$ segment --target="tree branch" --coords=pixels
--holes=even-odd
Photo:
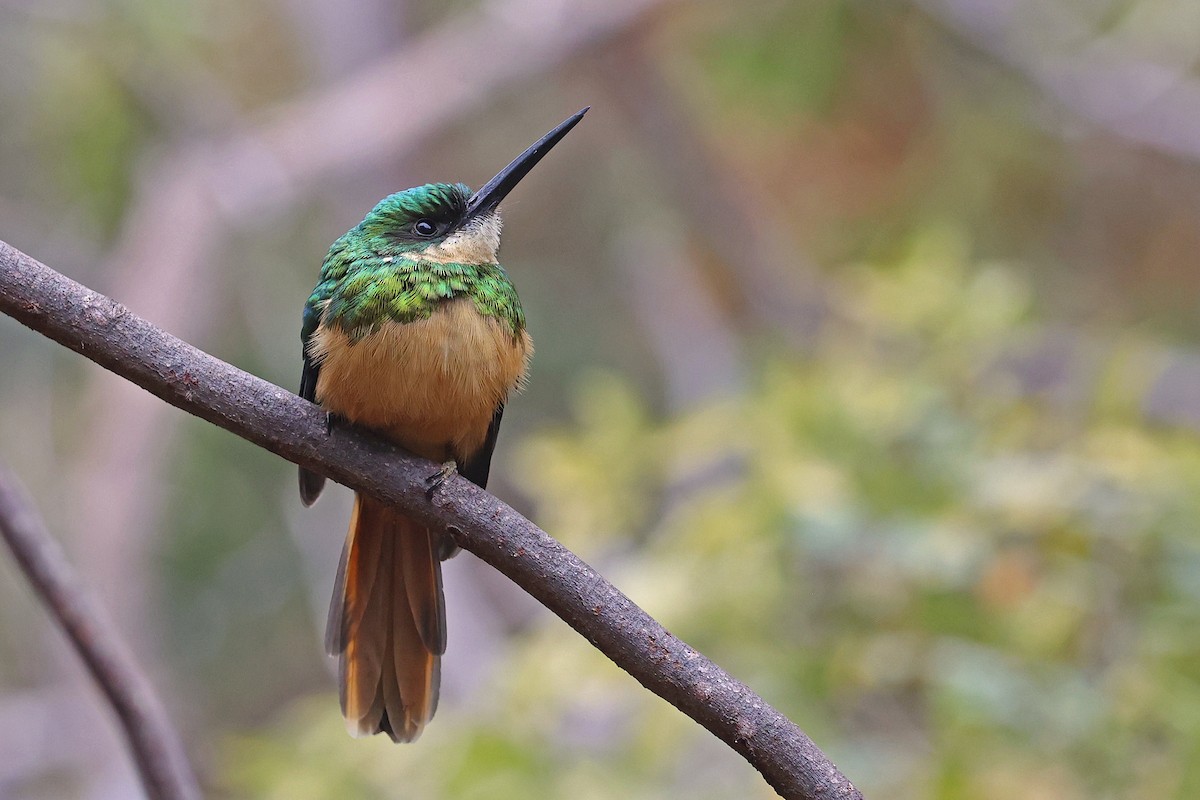
[[[343,425],[327,435],[324,412],[296,395],[235,368],[163,332],[119,304],[76,283],[0,241],[0,311],[133,382],[171,404],[230,431],[285,458],[398,507],[429,528],[449,532],[459,544],[499,570],[561,618],[647,688],[667,700],[742,755],[782,797],[803,800],[861,799],[861,795],[800,729],[745,686],[672,635],[579,558],[504,503],[464,479],[449,479],[430,502],[424,481],[432,466],[369,434]]]
[[[0,532],[39,597],[56,620],[104,694],[118,718],[148,796],[153,800],[198,800],[201,796],[178,733],[173,727],[149,680],[143,675],[113,625],[79,579],[15,478],[0,466]]]

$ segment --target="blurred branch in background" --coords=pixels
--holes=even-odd
[[[914,4],[944,29],[1021,76],[1046,98],[1101,130],[1176,159],[1200,163],[1200,82],[1194,74],[1200,46],[1193,33],[1200,20],[1200,6],[1182,4],[1173,7],[1188,23],[1167,15],[1156,20],[1154,10],[1131,5],[1123,25],[1107,27],[1103,16],[1086,4],[1039,4],[1010,0],[914,0]],[[1124,366],[1131,399],[1147,421],[1200,430],[1196,358],[1189,350],[1161,350],[1141,364]],[[1074,351],[1054,373],[1064,385],[1074,378],[1077,406],[1088,402],[1092,385],[1082,385],[1097,378],[1095,364],[1086,364]],[[1034,348],[1035,355],[1011,360],[1015,372],[1036,372],[1038,354],[1061,344],[1061,334],[1048,333],[1043,347]],[[1074,338],[1094,349],[1105,346],[1080,333]],[[1164,44],[1164,21],[1180,32]],[[1191,220],[1189,208],[1182,206],[1179,212]]]
[[[698,286],[715,283],[735,298],[734,314],[743,326],[767,323],[795,338],[800,343],[811,340],[829,308],[817,271],[787,234],[790,226],[774,210],[769,198],[755,195],[706,140],[652,55],[645,31],[631,31],[599,57],[604,88],[616,100],[633,135],[630,139],[647,150],[645,161],[655,167],[672,193],[672,205],[681,209],[687,225],[690,256],[701,263],[717,262],[716,276],[696,281]]]
[[[783,797],[803,800],[862,796],[800,729],[751,690],[679,640],[563,546],[505,504],[461,478],[451,479],[430,502],[426,479],[432,465],[357,431],[339,428],[330,434],[320,408],[208,355],[167,334],[106,297],[92,292],[0,241],[0,311],[132,381],[166,401],[306,467],[316,469],[340,483],[402,507],[423,524],[453,535],[458,544],[494,566],[559,616],[637,680],[702,725],[750,762]]]
[[[150,683],[128,651],[116,629],[80,581],[59,545],[50,535],[16,478],[0,465],[0,533],[43,604],[62,629],[108,701],[118,719],[147,794],[153,800],[200,800],[200,792],[180,739]],[[59,719],[60,725],[70,725],[75,720],[70,714]]]
[[[1194,34],[1197,16],[1192,5],[1191,25],[1181,25],[1180,48],[1154,47],[1153,59],[1137,56],[1138,47],[1084,19],[1083,4],[1058,3],[1044,4],[1005,0],[916,0],[916,5],[963,39],[1024,76],[1049,98],[1089,122],[1122,137],[1178,158],[1200,161],[1200,84],[1194,73],[1197,45]]]

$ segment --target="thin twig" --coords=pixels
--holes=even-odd
[[[746,758],[782,797],[798,800],[861,798],[861,794],[799,728],[744,685],[671,634],[570,551],[501,501],[462,478],[446,481],[430,503],[424,479],[432,465],[364,432],[343,425],[328,434],[323,411],[293,394],[223,362],[162,331],[115,302],[80,285],[0,241],[0,311],[133,382],[166,401],[303,466],[314,469],[347,486],[399,507],[426,526],[452,534],[458,543],[495,567],[568,623],[647,688],[667,700]]]
[[[151,800],[198,800],[201,795],[180,739],[150,683],[128,651],[115,627],[77,576],[57,542],[48,534],[43,522],[15,477],[0,465],[0,533],[41,600],[68,637],[117,716],[146,791]]]

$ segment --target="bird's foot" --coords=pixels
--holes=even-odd
[[[336,425],[340,426],[346,422],[346,419],[340,415],[333,412],[326,412],[326,422],[325,426],[327,436],[331,435]]]
[[[457,464],[453,459],[442,463],[439,470],[428,476],[425,480],[427,488],[427,496],[431,498],[436,491],[444,484],[446,480],[458,473]]]

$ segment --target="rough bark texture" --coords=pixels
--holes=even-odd
[[[230,431],[289,460],[327,475],[333,480],[396,505],[427,526],[450,532],[459,544],[499,570],[560,617],[647,688],[671,703],[746,758],[781,796],[801,800],[862,797],[859,792],[799,728],[745,686],[671,634],[570,551],[497,498],[458,477],[446,482],[431,500],[426,495],[424,478],[437,468],[363,432],[341,425],[327,435],[323,411],[294,394],[239,370],[163,332],[110,299],[80,285],[0,241],[0,311],[133,382],[171,404]]]

